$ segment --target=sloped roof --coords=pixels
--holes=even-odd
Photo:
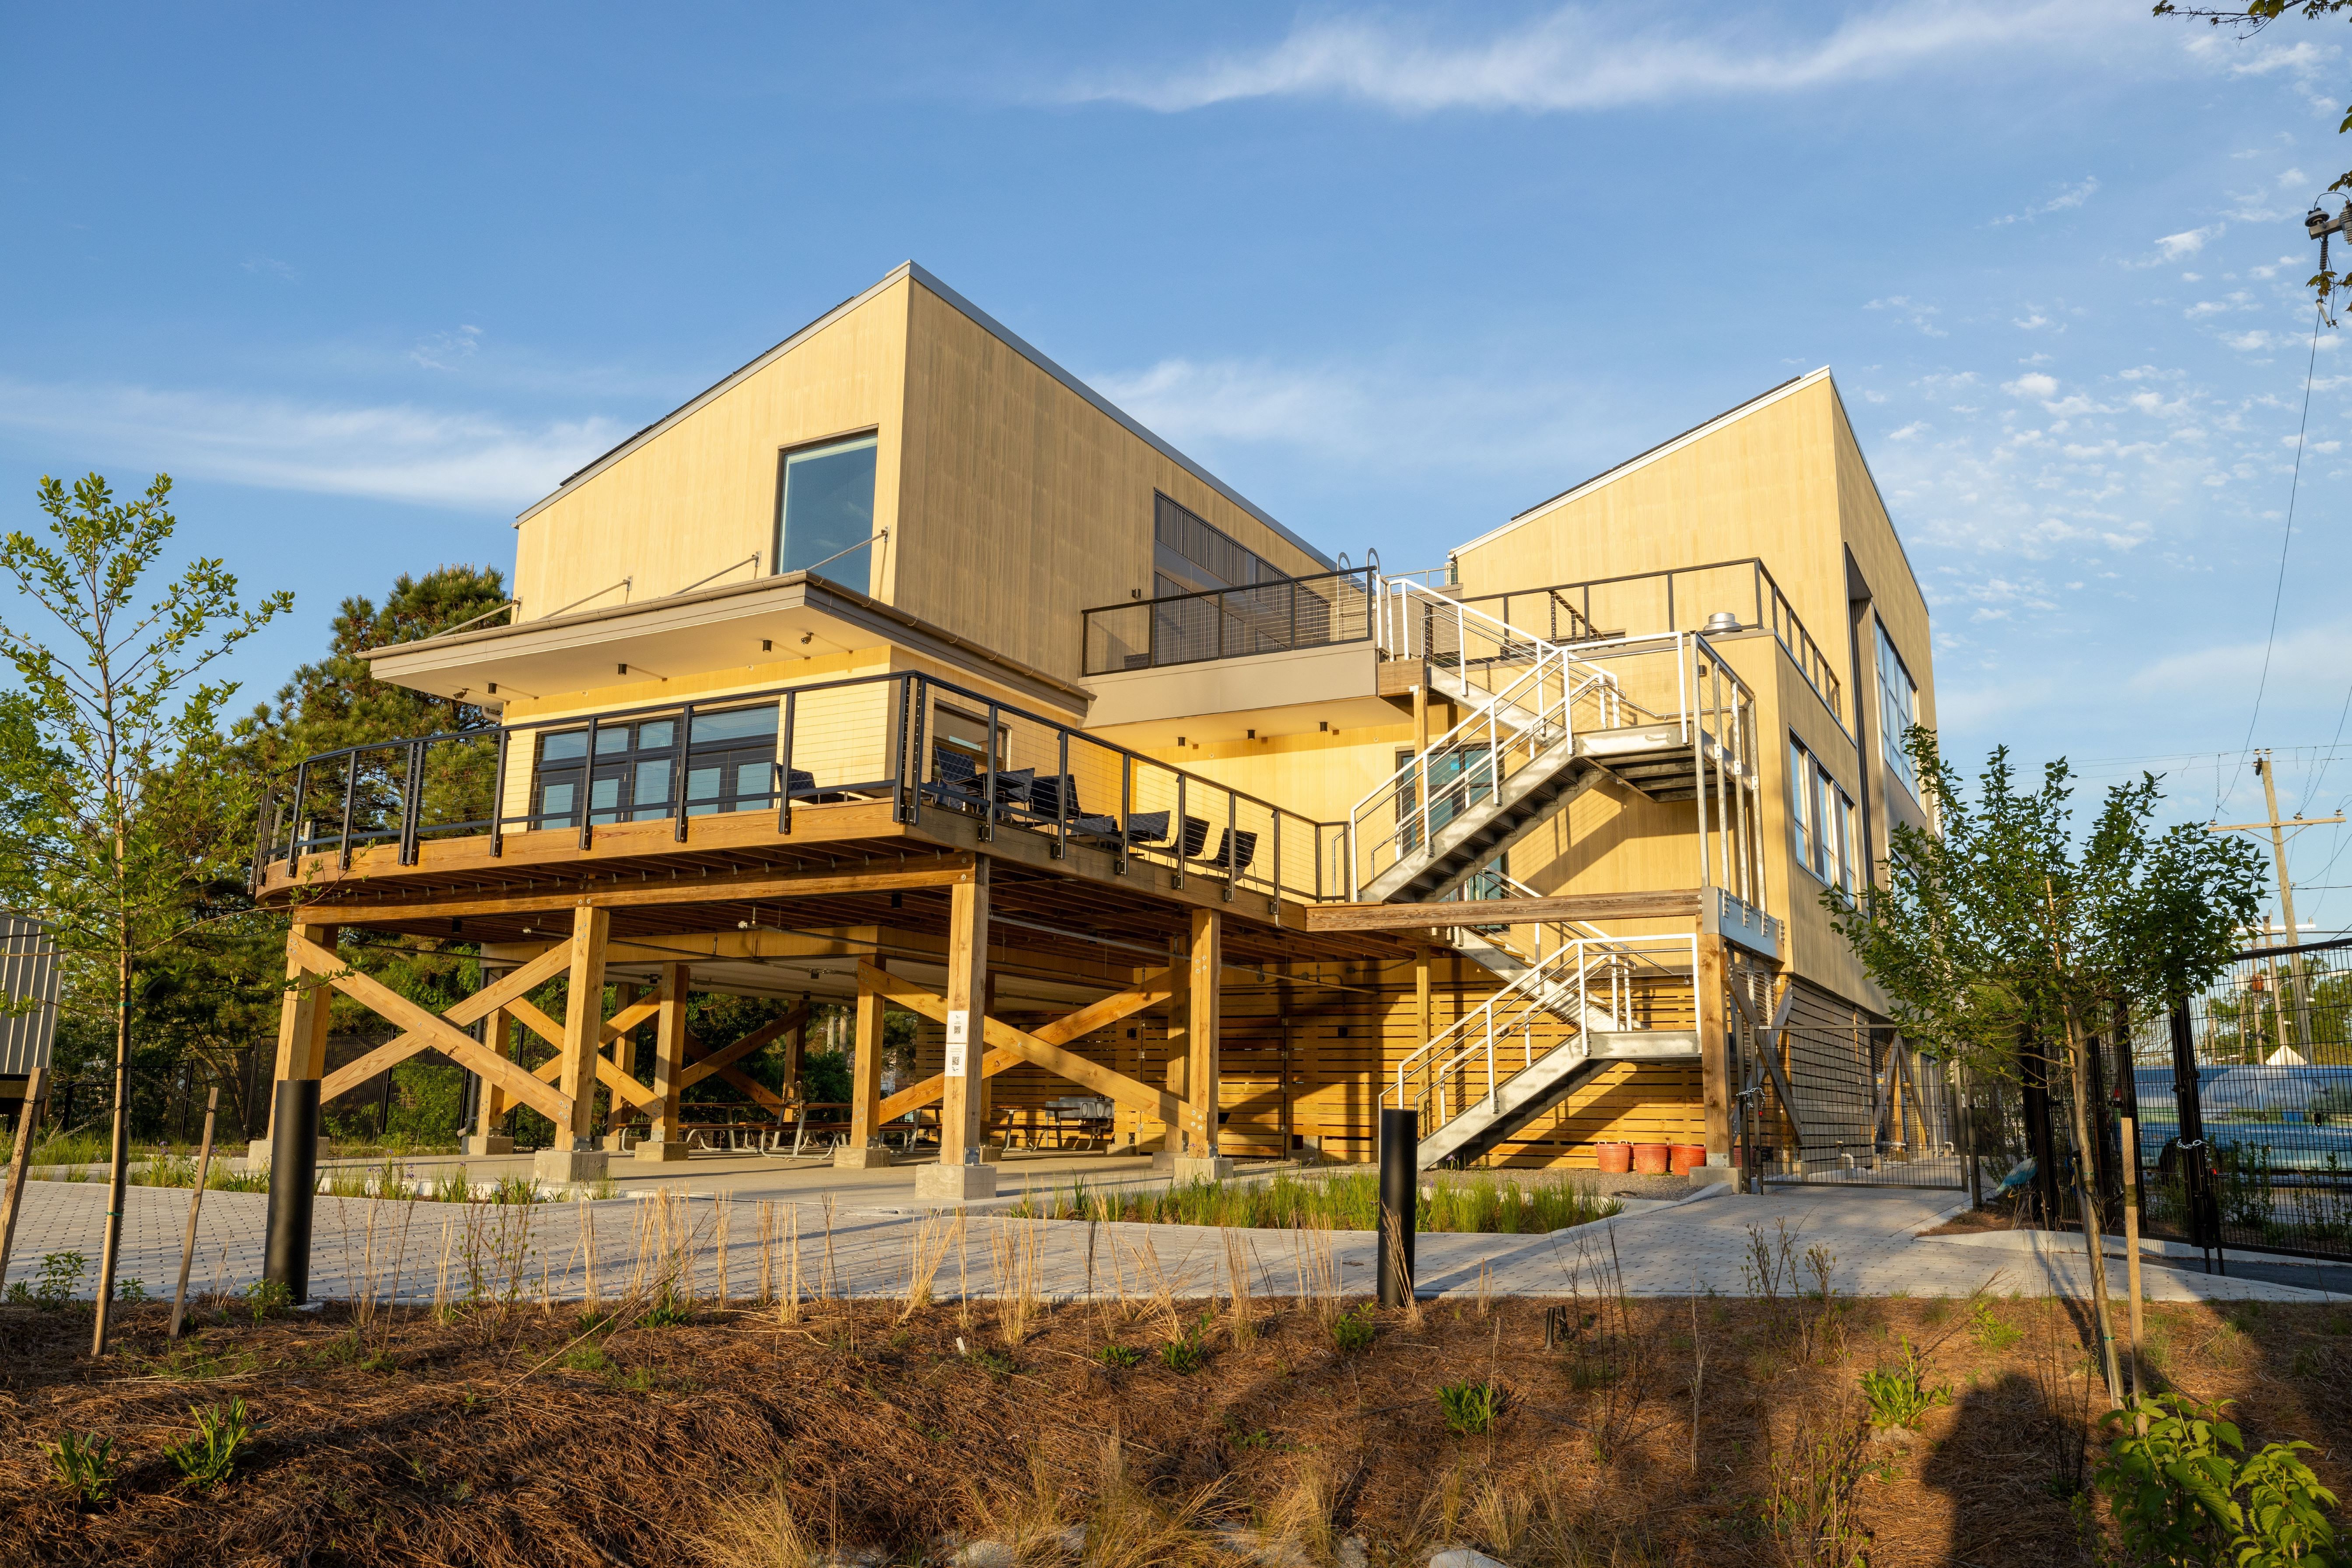
[[[1458,552],[1477,548],[1504,536],[1521,526],[1601,487],[1658,460],[1746,416],[1831,377],[1831,368],[1825,365],[1803,375],[1792,378],[1638,455],[1585,480],[1519,513],[1502,525],[1457,548]]]
[[[651,423],[563,479],[554,490],[517,515],[519,524],[552,502],[577,482],[593,476],[904,279],[911,279],[1160,453],[1328,570],[1337,568],[1335,561],[1138,421],[912,260],[908,259],[857,295],[845,300],[658,420]]]

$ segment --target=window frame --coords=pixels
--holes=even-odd
[[[1858,881],[1855,859],[1857,827],[1855,799],[1801,740],[1792,733],[1789,738],[1790,773],[1789,789],[1793,858],[1811,879],[1853,898]]]
[[[1901,781],[1916,800],[1919,793],[1916,769],[1905,747],[1904,733],[1916,721],[1918,686],[1881,619],[1874,614],[1872,619],[1876,639],[1875,660],[1878,689],[1882,755],[1892,777]]]
[[[847,449],[862,445],[872,447],[876,455],[875,496],[879,497],[879,426],[841,433],[779,448],[772,520],[770,575],[781,575],[788,570],[810,570],[814,568],[786,568],[783,562],[786,552],[790,472],[793,462],[835,447]],[[875,531],[875,499],[869,499],[867,542],[878,536]],[[845,547],[842,554],[859,546],[854,543]]]

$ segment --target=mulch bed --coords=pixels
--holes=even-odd
[[[1134,1480],[1154,1497],[1206,1495],[1219,1521],[1272,1517],[1319,1475],[1338,1532],[1364,1538],[1374,1563],[1418,1561],[1436,1543],[1479,1541],[1517,1568],[1577,1559],[1719,1564],[1786,1561],[1767,1502],[1812,1437],[1854,1417],[1857,1373],[1894,1363],[1901,1335],[1928,1347],[1929,1378],[1954,1390],[1909,1438],[1869,1442],[1858,1507],[1871,1563],[2089,1563],[2078,1493],[2095,1386],[2078,1305],[2032,1300],[1819,1302],[1587,1299],[1569,1310],[1562,1346],[1544,1349],[1546,1303],[1515,1300],[1376,1313],[1370,1346],[1350,1354],[1336,1346],[1327,1303],[1260,1301],[1252,1335],[1194,1307],[1043,1308],[1018,1343],[1007,1344],[994,1305],[813,1304],[790,1326],[772,1310],[702,1310],[670,1327],[635,1326],[581,1342],[577,1310],[380,1314],[363,1334],[341,1306],[263,1322],[214,1317],[190,1346],[166,1345],[162,1308],[131,1307],[116,1353],[90,1362],[87,1310],[0,1308],[0,1542],[11,1564],[463,1564],[782,1562],[725,1542],[723,1502],[778,1489],[819,1541],[884,1549],[892,1562],[943,1561],[942,1540],[1025,1498],[1056,1500],[1072,1518],[1097,1489],[1114,1433]],[[2231,1397],[2251,1441],[2305,1437],[2322,1479],[2344,1493],[2352,1426],[2352,1310],[2261,1303],[2149,1309],[2155,1375],[2200,1397]],[[235,1396],[267,1423],[229,1481],[211,1492],[184,1488],[163,1451],[191,1431],[190,1409]],[[83,1511],[56,1485],[40,1443],[68,1430],[108,1435],[126,1458],[112,1501]],[[1500,1421],[1481,1436],[1448,1429],[1440,1385],[1492,1380],[1505,1391]],[[1202,1364],[1180,1373],[1157,1353],[1175,1328],[1196,1332]],[[1106,1367],[1106,1342],[1140,1348],[1139,1365]]]

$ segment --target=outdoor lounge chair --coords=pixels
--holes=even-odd
[[[1182,843],[1183,858],[1198,865],[1222,868],[1227,865],[1230,852],[1232,870],[1236,874],[1248,868],[1254,858],[1255,846],[1258,836],[1255,831],[1224,830],[1214,855],[1204,857],[1199,853],[1206,841],[1209,824],[1202,819],[1188,816],[1184,819]]]

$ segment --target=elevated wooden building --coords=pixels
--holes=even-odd
[[[923,1190],[950,1198],[990,1190],[989,1148],[1024,1111],[1072,1093],[1101,1101],[1114,1146],[1170,1152],[1185,1166],[1303,1150],[1368,1160],[1381,1104],[1421,1110],[1424,1161],[1590,1164],[1603,1140],[1684,1144],[1761,1167],[1932,1145],[1948,1128],[1819,905],[1868,873],[1889,823],[1920,817],[1896,743],[1906,723],[1934,721],[1927,609],[1825,370],[1797,379],[1446,552],[1442,570],[1402,576],[1328,557],[910,263],[593,461],[520,516],[508,612],[368,656],[377,678],[490,710],[497,726],[310,758],[268,813],[258,891],[298,910],[289,963],[320,983],[289,992],[277,1071],[333,1098],[416,1050],[439,1050],[481,1078],[477,1149],[493,1150],[519,1109],[546,1119],[549,1175],[592,1172],[600,1133],[638,1128],[637,1158],[679,1158],[689,1089],[714,1079],[789,1122],[798,1107],[742,1070],[752,1052],[801,1050],[809,1005],[855,1004],[856,1073],[840,1163],[877,1161],[884,1129],[922,1126]],[[337,934],[365,930],[479,942],[487,988],[436,1016],[341,964]],[[1851,1043],[1868,1127],[1808,1110],[1787,1023]],[[742,1040],[692,1038],[685,1000],[695,990],[788,998],[793,1009]],[[401,1037],[327,1077],[322,1053],[329,988],[383,1015]],[[919,1019],[914,1082],[882,1086],[885,1006]]]

